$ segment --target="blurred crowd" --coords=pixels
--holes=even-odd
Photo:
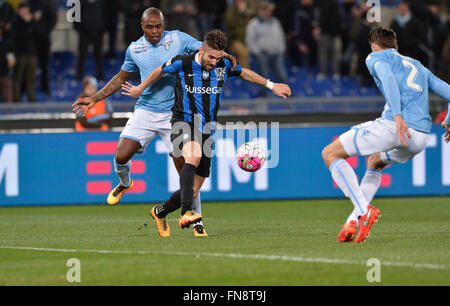
[[[287,64],[304,67],[319,79],[329,77],[336,79],[346,75],[357,76],[362,86],[372,85],[372,81],[365,65],[365,59],[371,51],[366,39],[369,31],[379,25],[367,18],[370,8],[364,0],[140,0],[79,0],[81,4],[81,21],[73,24],[79,36],[75,78],[81,82],[85,76],[85,67],[88,50],[92,46],[97,80],[105,80],[104,59],[117,57],[117,49],[119,20],[123,20],[124,30],[123,41],[127,45],[141,37],[140,16],[145,9],[152,6],[162,9],[166,19],[166,30],[179,29],[199,39],[209,30],[219,28],[227,32],[229,37],[229,51],[237,55],[242,66],[247,67],[253,62],[264,77],[274,73],[278,82],[288,82]],[[68,10],[67,1],[59,0],[0,0],[0,88],[2,100],[6,102],[19,102],[25,92],[29,103],[36,101],[36,71],[40,68],[40,90],[51,98],[48,66],[51,59],[51,33],[56,26],[58,9]],[[386,0],[382,0],[383,8],[389,7],[393,15],[389,24],[398,34],[400,53],[416,58],[448,82],[450,75],[450,0]]]

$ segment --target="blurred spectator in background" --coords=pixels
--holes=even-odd
[[[355,2],[354,0],[343,0],[340,10],[341,19],[340,35],[342,42],[342,46],[343,50],[346,50],[351,43],[351,40],[350,35],[355,16],[354,15],[353,10],[358,7]]]
[[[423,25],[412,15],[409,4],[405,2],[401,2],[397,7],[397,12],[395,16],[395,19],[390,27],[397,33],[398,47],[398,51],[402,54],[416,59],[424,63],[424,58],[422,53],[419,47],[424,41],[424,36]]]
[[[105,28],[104,9],[104,0],[80,0],[81,4],[81,22],[74,22],[75,28],[78,31],[79,37],[77,70],[76,75],[77,80],[81,80],[83,78],[84,74],[85,65],[90,45],[93,45],[93,55],[96,68],[96,76],[98,80],[104,80],[103,54],[103,36]]]
[[[447,22],[445,27],[445,31],[447,35],[446,39],[443,46],[442,53],[442,60],[444,64],[444,69],[443,67],[444,73],[444,78],[448,84],[449,82],[450,84],[450,8],[448,8],[447,17]]]
[[[294,19],[294,15],[299,5],[300,0],[270,0],[275,6],[273,14],[274,18],[275,17],[280,21],[285,33],[290,33],[293,27]]]
[[[298,59],[300,64],[308,69],[315,65],[317,62],[317,43],[313,36],[313,29],[318,26],[315,20],[314,0],[301,0],[299,7],[295,12],[294,19],[293,31],[291,35],[299,55]]]
[[[447,37],[447,33],[445,33],[445,27],[443,23],[439,14],[439,10],[438,5],[432,4],[425,7],[426,18],[423,23],[425,24],[426,41],[425,42],[428,48],[430,69],[439,68],[440,65],[439,56],[441,54],[443,46]],[[435,59],[434,53],[437,57]]]
[[[251,18],[248,11],[248,4],[247,0],[235,0],[233,7],[227,10],[226,15],[226,25],[228,34],[229,46],[231,51],[237,55],[239,61],[241,66],[245,68],[249,68],[249,54],[250,52],[245,42],[246,30],[248,24]]]
[[[111,103],[110,103],[105,100],[102,100],[98,102],[89,110],[84,117],[77,116],[75,124],[75,131],[99,130],[104,131],[109,130],[112,120],[112,115],[113,111]],[[80,94],[79,99],[92,96],[96,93],[98,88],[98,82],[94,77],[88,76],[83,79],[83,92]]]
[[[373,85],[373,79],[368,70],[366,64],[366,59],[368,55],[372,52],[370,45],[367,40],[369,32],[377,27],[376,22],[370,23],[367,18],[367,13],[372,8],[365,3],[361,3],[361,7],[354,10],[354,13],[357,18],[352,29],[352,40],[355,46],[355,50],[357,55],[356,75],[361,86],[366,87]]]
[[[48,100],[50,100],[51,95],[49,81],[49,63],[51,43],[50,34],[56,24],[56,8],[50,6],[49,1],[39,0],[30,0],[30,8],[35,24],[35,38],[37,50],[37,54],[40,65],[41,73],[41,91],[46,94]]]
[[[8,3],[12,6],[15,11],[17,11],[19,7],[20,4],[26,2],[26,0],[7,0]]]
[[[21,102],[21,90],[24,81],[27,95],[28,102],[36,102],[36,95],[35,88],[37,65],[36,29],[30,7],[28,3],[25,2],[20,4],[17,13],[17,15],[12,24],[12,42],[17,61],[14,71],[13,88],[14,102]]]
[[[2,27],[2,37],[7,38],[11,29],[11,24],[15,16],[15,12],[12,6],[5,0],[0,0],[0,27]]]
[[[192,0],[161,0],[161,9],[165,16],[166,20],[166,30],[180,30],[194,37],[194,38],[202,40],[200,37],[199,31],[197,27],[196,18],[197,10],[195,2]]]
[[[213,29],[219,29],[224,30],[224,15],[227,9],[227,0],[213,0],[215,1],[207,0],[195,0],[196,6],[198,11],[197,16],[197,24],[199,32],[200,37],[203,38],[205,34],[209,31]]]
[[[13,47],[11,41],[7,38],[4,37],[3,27],[0,25],[0,87],[1,95],[3,102],[13,102],[13,95],[12,84],[10,76],[11,68],[13,68],[16,63],[16,59],[13,51]]]
[[[119,4],[120,8],[124,14],[124,41],[126,46],[137,40],[144,35],[141,26],[141,18],[142,14],[145,10],[150,7],[159,7],[160,1],[150,0],[120,0]]]
[[[118,26],[119,0],[109,0],[105,8],[105,22],[106,32],[108,35],[108,49],[106,52],[106,58],[112,59],[116,59],[116,48],[117,36]]]
[[[256,58],[259,68],[260,74],[269,79],[271,71],[275,72],[278,82],[284,83],[288,83],[287,74],[284,58],[284,54],[286,50],[286,38],[280,22],[276,17],[272,16],[274,5],[269,2],[262,2],[258,10],[258,15],[250,20],[246,30],[246,43],[252,55]],[[261,95],[266,95],[266,90],[262,87]]]
[[[320,31],[320,39],[318,45],[319,70],[318,79],[325,78],[331,69],[331,73],[335,79],[339,77],[338,60],[336,45],[336,39],[340,32],[341,24],[339,10],[339,3],[335,0],[321,0],[319,3],[319,15],[318,20]]]
[[[343,53],[339,69],[341,75],[350,75],[350,68],[351,60],[356,48],[355,44],[351,36],[353,25],[354,27],[355,17],[359,22],[360,16],[359,8],[356,4],[354,0],[344,0],[341,9],[341,32],[340,34],[342,42],[342,47]]]

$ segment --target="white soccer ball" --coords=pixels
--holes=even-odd
[[[265,150],[255,143],[251,142],[247,142],[240,146],[236,153],[236,159],[240,168],[244,170],[249,172],[253,172],[261,169],[265,162],[266,158],[266,154]]]

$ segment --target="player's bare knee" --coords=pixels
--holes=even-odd
[[[325,163],[326,164],[328,165],[333,158],[333,151],[331,145],[327,145],[322,151],[322,157]]]
[[[115,158],[116,163],[120,164],[118,165],[123,165],[127,163],[131,159],[129,158],[125,155],[124,154],[116,153]]]
[[[370,169],[382,170],[383,168],[387,166],[386,164],[382,162],[380,154],[374,154],[370,156],[369,157],[367,163],[367,168]]]
[[[199,167],[198,166],[200,162],[200,158],[194,157],[185,157],[184,160],[185,158],[185,163],[188,164],[194,165],[195,167]]]

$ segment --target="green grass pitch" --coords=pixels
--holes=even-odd
[[[381,210],[382,218],[372,229],[372,236],[363,244],[336,242],[336,237],[353,205],[347,200],[308,200],[253,202],[203,203],[204,221],[209,237],[195,239],[191,229],[180,229],[177,224],[178,212],[168,216],[172,234],[169,238],[160,238],[149,214],[152,204],[121,204],[111,207],[103,205],[7,208],[0,209],[0,285],[185,285],[225,285],[229,286],[244,285],[254,286],[281,285],[450,285],[450,197],[433,197],[429,198],[379,198],[373,203]],[[80,259],[81,283],[69,283],[65,277],[69,269],[66,262],[71,258]],[[366,263],[371,257],[380,260],[380,283],[369,283],[367,279],[369,268]]]

